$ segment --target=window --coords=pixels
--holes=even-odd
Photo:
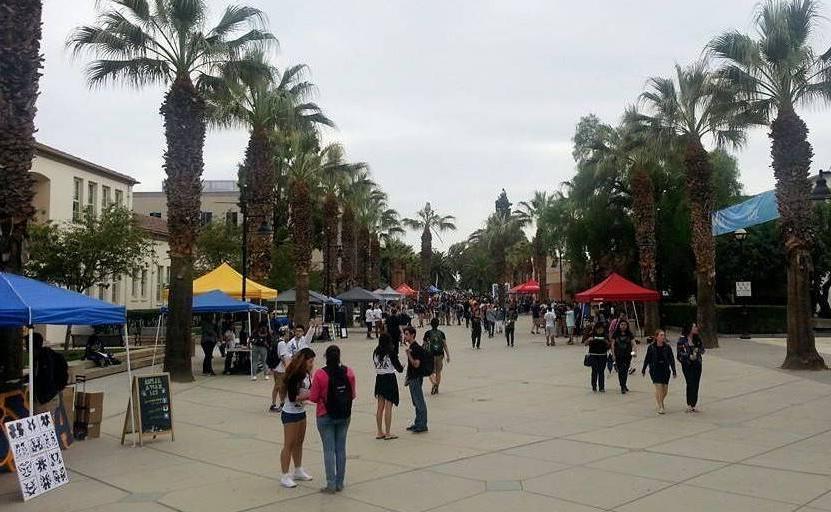
[[[131,279],[131,294],[134,298],[138,296],[138,294],[139,274],[137,270],[132,274]]]
[[[102,283],[98,283],[98,299],[101,300],[105,300],[106,285]]]
[[[111,188],[108,186],[102,186],[102,196],[101,207],[102,211],[110,207],[112,204]]]
[[[115,204],[120,207],[124,206],[123,193],[123,191],[119,190],[115,190],[114,194],[115,200]]]
[[[238,225],[238,212],[234,211],[230,211],[226,212],[226,224],[230,224],[235,226]]]
[[[140,290],[140,295],[143,299],[147,297],[147,284],[148,273],[146,269],[141,269]]]
[[[87,187],[87,213],[91,216],[96,216],[97,191],[97,184],[93,182],[88,182]]]
[[[120,303],[120,284],[122,279],[120,275],[114,279],[111,285],[111,303]]]
[[[81,213],[83,197],[82,198],[83,190],[83,180],[79,178],[74,178],[73,200],[72,207],[72,217],[73,221],[77,222],[81,220]]]
[[[200,225],[204,225],[203,226],[212,222],[212,217],[213,213],[211,212],[201,211],[200,214]]]
[[[161,218],[161,212],[150,212],[149,215],[151,217]]]

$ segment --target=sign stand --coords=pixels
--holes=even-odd
[[[121,439],[121,443],[123,446],[127,434],[136,434],[140,446],[143,446],[144,437],[149,436],[154,439],[159,435],[170,434],[170,441],[175,441],[173,422],[172,403],[170,389],[170,381],[168,373],[133,376],[130,396],[125,416]]]

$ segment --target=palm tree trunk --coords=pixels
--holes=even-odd
[[[201,177],[203,170],[203,151],[206,127],[206,114],[205,101],[198,93],[188,77],[176,79],[167,94],[160,110],[164,120],[167,148],[164,165],[167,177],[164,187],[167,196],[171,273],[164,370],[170,373],[173,381],[185,382],[193,380],[191,361],[193,354],[194,346],[191,334],[192,312],[193,251],[198,228],[201,197]]]
[[[633,212],[636,234],[636,241],[639,252],[639,262],[642,286],[653,290],[657,289],[656,268],[655,203],[653,182],[647,168],[636,164],[632,170],[631,185],[633,200]],[[646,302],[644,306],[644,328],[646,333],[651,334],[657,331],[659,324],[658,302]]]
[[[251,134],[245,156],[245,166],[247,182],[248,206],[248,233],[250,266],[249,275],[254,281],[263,282],[269,277],[271,266],[271,258],[272,238],[271,234],[263,234],[259,228],[263,222],[271,222],[274,214],[275,192],[275,175],[273,167],[273,150],[268,131],[261,128],[255,128]]]
[[[357,240],[356,277],[357,285],[365,288],[368,287],[368,274],[369,252],[369,233],[368,228],[364,225],[359,225],[357,232]]]
[[[377,233],[370,233],[369,256],[369,288],[371,291],[380,287],[380,253],[381,249],[380,245],[380,241]]]
[[[711,216],[713,203],[712,186],[712,164],[706,151],[698,139],[691,139],[687,144],[684,159],[686,171],[686,183],[690,207],[693,249],[696,262],[697,302],[697,321],[704,346],[708,348],[718,347],[717,322],[715,303],[715,246],[713,237]]]
[[[432,234],[429,226],[425,225],[421,238],[421,251],[420,255],[421,259],[421,283],[419,283],[419,288],[426,288],[430,283],[430,279],[432,259]]]
[[[342,286],[344,290],[351,288],[354,284],[355,278],[355,260],[356,256],[355,237],[355,219],[352,207],[347,202],[344,206],[341,221],[342,228],[341,237],[342,250],[341,269],[342,276],[341,278]]]
[[[335,281],[337,261],[337,229],[339,218],[339,208],[337,198],[334,193],[326,193],[323,206],[324,222],[324,249],[323,253],[324,259],[324,294],[333,295],[335,291]]]
[[[311,262],[312,242],[312,232],[311,199],[308,184],[302,181],[295,181],[292,186],[291,200],[292,237],[294,245],[296,300],[293,320],[295,324],[307,326],[309,319],[309,275]]]
[[[534,256],[533,260],[534,273],[536,273],[537,278],[540,288],[540,301],[547,302],[549,298],[547,280],[547,257],[543,241],[543,236],[542,231],[539,226],[533,241]]]
[[[36,112],[35,102],[38,95],[38,85],[42,60],[40,54],[42,4],[40,0],[5,0],[0,8],[0,67],[0,170],[0,271],[21,273],[23,268],[24,248],[28,223],[36,215],[32,203],[35,193],[33,180],[29,172],[34,154],[34,119]],[[0,329],[0,368],[0,392],[17,388],[17,383],[22,377],[22,346],[17,328]]]
[[[772,157],[774,173],[777,180],[776,193],[781,219],[781,227],[787,255],[787,320],[788,327],[787,354],[781,367],[789,369],[825,369],[826,365],[816,349],[810,296],[811,276],[813,265],[810,251],[814,238],[811,208],[809,199],[810,187],[808,179],[808,171],[813,153],[811,146],[807,139],[808,130],[802,119],[791,110],[780,110],[776,119],[771,123]]]

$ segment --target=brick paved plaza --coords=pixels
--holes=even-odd
[[[631,378],[631,394],[620,395],[614,374],[604,395],[591,393],[581,346],[544,347],[542,336],[530,336],[523,321],[514,350],[507,349],[502,338],[485,339],[481,351],[471,351],[464,328],[448,328],[452,356],[439,397],[428,397],[429,433],[416,436],[403,431],[414,415],[406,389],[402,388],[402,405],[393,413],[399,440],[375,440],[373,374],[369,353],[374,345],[357,333],[342,343],[344,363],[356,369],[359,389],[349,433],[346,490],[337,496],[321,495],[323,471],[319,435],[310,422],[303,464],[316,479],[292,490],[279,487],[279,461],[282,433],[278,416],[266,413],[272,381],[252,382],[241,376],[203,378],[189,385],[173,385],[176,441],[158,440],[142,448],[120,447],[119,440],[127,394],[127,375],[116,375],[93,381],[87,388],[106,390],[102,438],[77,443],[64,453],[72,480],[68,486],[23,505],[14,475],[0,475],[0,507],[4,512],[145,511],[229,512],[234,511],[383,511],[489,512],[614,510],[623,512],[682,511],[831,511],[831,372],[795,373],[776,369],[784,356],[783,340],[722,340],[723,348],[707,352],[702,383],[701,414],[684,414],[683,378],[671,383],[666,416],[654,414],[651,383],[637,374]],[[820,350],[831,354],[831,344],[819,341]],[[323,345],[314,345],[320,357]]]

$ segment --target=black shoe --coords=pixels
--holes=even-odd
[[[604,393],[605,393],[605,389],[600,389],[599,392]]]
[[[415,427],[414,425],[411,425],[405,428],[407,429],[405,430],[410,431],[414,431]]]
[[[597,390],[594,386],[592,389],[593,392],[597,392]]]
[[[415,434],[424,433],[428,432],[428,428],[426,427],[422,427],[424,428],[414,428],[410,431]]]

